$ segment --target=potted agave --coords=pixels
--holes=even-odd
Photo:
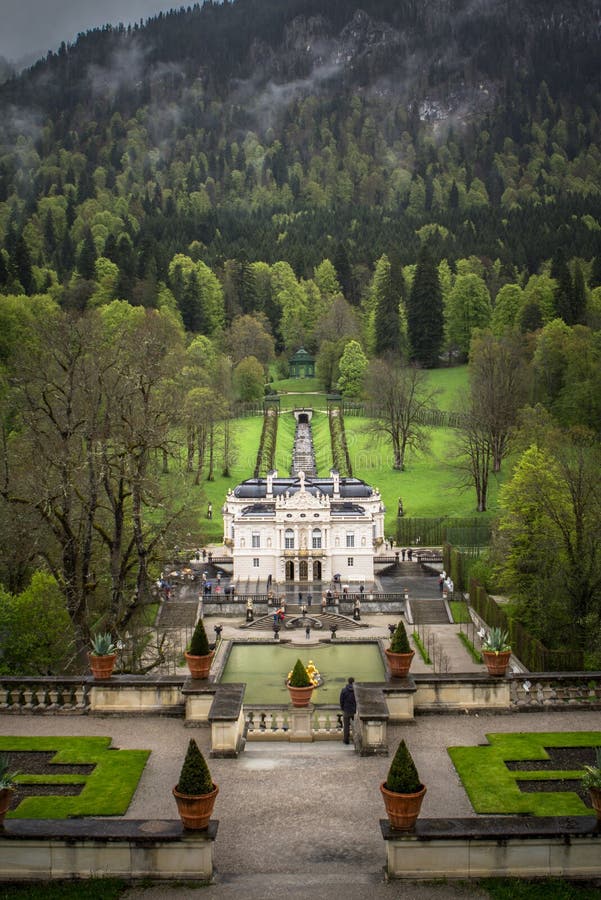
[[[502,677],[505,675],[511,655],[511,647],[508,641],[508,633],[499,627],[494,627],[490,629],[488,636],[484,640],[482,646],[482,654],[489,674],[498,677]]]
[[[405,627],[403,622],[400,620],[391,638],[390,648],[385,650],[389,665],[392,677],[404,677],[408,674],[415,652],[411,649]]]
[[[184,654],[192,678],[199,679],[203,679],[208,677],[209,672],[214,654],[214,651],[210,650],[208,640],[202,618],[196,624],[188,650]]]
[[[190,739],[178,783],[172,790],[184,828],[191,830],[203,830],[207,828],[212,814],[219,787],[214,784],[206,762],[195,740]]]
[[[4,819],[9,809],[16,788],[15,779],[18,773],[15,772],[9,773],[9,757],[3,753],[0,757],[0,828],[2,828]]]
[[[391,764],[386,781],[382,783],[380,787],[390,824],[393,829],[405,831],[411,830],[414,826],[420,811],[426,788],[421,782],[414,762],[404,740],[401,740]]]
[[[582,779],[582,786],[589,791],[591,802],[597,818],[601,822],[601,747],[596,747],[596,764],[593,766],[585,765],[585,774]]]
[[[305,667],[300,659],[297,660],[286,682],[293,707],[300,708],[307,707],[311,700],[314,685],[309,676]]]
[[[89,663],[94,678],[99,679],[106,679],[111,677],[115,665],[116,657],[116,649],[110,632],[98,633],[92,637],[92,648],[88,655]]]

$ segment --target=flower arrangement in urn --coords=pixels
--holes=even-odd
[[[293,707],[307,707],[311,699],[314,685],[305,667],[300,659],[297,660],[286,681]]]
[[[511,655],[511,647],[509,643],[509,637],[508,633],[499,627],[492,627],[482,645],[482,655],[486,664],[489,674],[494,676],[501,677],[505,675]]]
[[[598,820],[601,821],[601,747],[596,747],[596,760],[593,766],[585,765],[585,774],[582,779],[582,786],[589,791],[592,805]]]
[[[391,638],[390,648],[385,650],[392,677],[404,677],[408,674],[415,652],[411,649],[405,627],[403,622],[400,620]]]
[[[203,620],[199,619],[195,627],[188,650],[184,654],[192,678],[202,679],[208,676],[214,654],[210,648],[204,625]]]
[[[189,830],[202,830],[207,829],[219,789],[214,783],[203,755],[194,739],[190,739],[186,755],[180,774],[178,783],[172,792],[177,804],[180,817],[185,828]]]
[[[95,679],[105,679],[111,677],[115,665],[116,657],[116,647],[113,641],[112,635],[108,631],[103,633],[99,632],[92,636],[91,645],[92,648],[88,655],[89,664]]]
[[[401,740],[389,769],[387,779],[380,786],[390,824],[394,829],[406,831],[413,828],[419,814],[426,789],[421,782],[414,762],[404,740]]]
[[[0,828],[2,828],[4,819],[9,807],[16,788],[15,779],[18,773],[9,771],[9,758],[5,753],[0,756]]]

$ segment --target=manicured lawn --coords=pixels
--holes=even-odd
[[[309,392],[324,391],[320,381],[316,378],[306,378],[293,378],[277,380],[272,382],[270,386],[279,392],[294,393],[307,393]]]
[[[549,758],[544,747],[590,747],[601,746],[601,731],[596,732],[508,733],[487,734],[489,746],[471,747],[449,747],[448,751],[475,811],[481,814],[528,814],[540,816],[574,816],[591,815],[591,811],[573,791],[530,793],[522,792],[517,785],[518,780],[541,781],[582,778],[583,770],[538,770],[534,771],[508,770],[505,761],[545,760]]]
[[[485,879],[473,883],[489,893],[491,900],[599,900],[599,887],[593,884],[568,882],[564,879],[539,879],[532,881],[520,879]]]
[[[395,533],[398,497],[402,497],[405,515],[414,517],[447,515],[454,516],[466,516],[477,515],[474,488],[459,492],[456,474],[449,462],[455,432],[451,429],[435,428],[430,429],[431,441],[430,453],[423,455],[409,454],[404,472],[393,471],[390,443],[381,435],[368,431],[369,419],[346,416],[345,428],[354,474],[380,489],[386,508],[386,533]],[[498,489],[509,466],[505,466],[505,470],[498,479],[491,475],[489,490],[489,512],[496,510]]]
[[[86,900],[117,900],[129,890],[131,885],[122,879],[106,878],[86,878],[84,890],[81,881],[68,881],[36,882],[35,884],[7,883],[0,885],[0,900],[56,900],[80,900],[85,891]]]
[[[320,412],[316,412],[311,419],[317,471],[320,476],[328,476],[333,464],[328,416]]]
[[[51,751],[56,753],[51,762],[73,765],[94,765],[94,769],[88,774],[62,774],[59,765],[56,773],[29,774],[21,768],[17,780],[21,784],[42,784],[46,785],[81,784],[83,788],[78,796],[51,795],[26,797],[7,816],[11,818],[58,819],[82,816],[108,816],[123,815],[128,808],[150,754],[150,750],[111,750],[111,737],[0,737],[0,751],[8,754],[10,760],[11,752]]]
[[[442,410],[455,410],[460,405],[462,396],[468,386],[468,369],[467,365],[446,368],[441,368],[427,371],[428,380],[430,385],[440,391],[436,397],[436,405]]]
[[[471,620],[468,609],[467,604],[461,601],[449,601],[449,604],[453,618],[455,623],[469,623]]]

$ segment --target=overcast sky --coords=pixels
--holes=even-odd
[[[33,55],[37,58],[46,54],[48,50],[56,50],[62,41],[72,42],[78,33],[94,27],[121,22],[125,24],[147,18],[163,10],[192,5],[192,0],[185,2],[163,2],[159,0],[92,0],[1,0],[0,55],[9,60],[18,61],[23,57]]]

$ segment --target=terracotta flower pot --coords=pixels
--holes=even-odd
[[[601,788],[591,787],[589,789],[589,794],[591,801],[592,806],[597,818],[597,820],[601,822]]]
[[[101,656],[90,653],[88,656],[90,668],[95,679],[107,679],[111,677],[115,664],[117,654],[112,654]]]
[[[210,651],[209,654],[202,656],[194,656],[185,651],[184,655],[192,678],[197,679],[203,679],[208,677],[214,655],[214,651]]]
[[[3,826],[4,819],[10,807],[15,791],[10,788],[0,789],[0,828],[4,827]]]
[[[426,792],[425,785],[418,793],[405,794],[389,791],[383,782],[380,786],[387,814],[391,827],[397,830],[406,831],[413,829],[421,808],[422,802]]]
[[[416,651],[411,651],[408,653],[396,653],[388,649],[385,649],[385,653],[389,664],[391,675],[393,677],[404,677],[408,674],[415,652]]]
[[[506,673],[511,655],[511,650],[495,652],[483,649],[482,655],[490,675],[498,677],[503,677]]]
[[[299,708],[303,708],[308,706],[311,700],[313,689],[312,685],[305,687],[294,687],[287,683],[288,689],[293,707]]]
[[[207,828],[212,814],[219,788],[214,784],[214,790],[210,793],[202,795],[189,795],[180,793],[177,789],[177,786],[173,788],[172,792],[177,804],[179,814],[185,829],[192,830],[203,830]]]

